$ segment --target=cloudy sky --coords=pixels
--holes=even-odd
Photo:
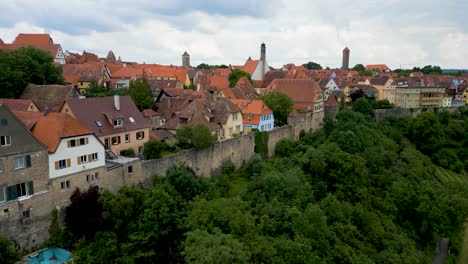
[[[265,42],[267,46],[267,60],[271,66],[278,67],[287,63],[301,64],[310,61],[319,62],[322,66],[341,67],[341,50],[347,45],[351,50],[350,66],[360,63],[365,64],[384,63],[393,68],[433,65],[439,65],[445,68],[468,68],[468,19],[466,15],[468,0],[333,0],[321,1],[299,0],[100,0],[40,0],[2,0],[0,11],[0,38],[10,43],[18,33],[50,33],[55,43],[60,43],[63,49],[78,52],[85,50],[105,56],[110,49],[124,60],[150,63],[181,64],[181,54],[186,50],[191,56],[191,64],[195,66],[203,62],[214,64],[243,64],[248,57],[259,58],[260,43]]]

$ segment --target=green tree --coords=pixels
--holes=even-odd
[[[239,80],[243,77],[247,77],[251,82],[252,80],[250,74],[244,71],[239,69],[235,69],[229,74],[228,79],[230,83],[230,87],[235,87],[235,86]]]
[[[48,245],[54,247],[63,247],[65,236],[65,235],[64,231],[60,225],[60,223],[58,217],[58,212],[55,208],[52,212],[52,219],[51,224],[49,229],[49,233],[50,237],[48,241]]]
[[[5,238],[0,236],[0,263],[12,264],[19,260],[19,255],[13,243]]]
[[[90,242],[85,240],[81,240],[78,244],[74,253],[73,260],[75,263],[82,264],[91,264],[110,263],[108,262],[117,263],[121,262],[116,260],[119,258],[117,236],[112,232],[97,232],[95,238]]]
[[[360,72],[365,71],[365,68],[363,64],[356,64],[351,70]]]
[[[302,65],[303,66],[308,69],[311,70],[321,70],[322,68],[323,67],[319,64],[314,62],[309,62]]]
[[[217,138],[216,136],[211,134],[208,127],[202,124],[197,124],[196,126],[192,128],[191,141],[191,142],[197,150],[198,149],[203,149],[208,147],[216,143],[217,142]]]
[[[0,91],[0,98],[16,98],[20,96],[26,86],[31,83],[40,85],[45,84],[63,84],[64,80],[62,76],[62,67],[54,65],[52,56],[46,51],[45,51],[31,47],[23,47],[13,51],[6,51],[0,50],[0,87],[2,87]]]
[[[229,234],[224,234],[219,231],[219,229],[217,229],[211,234],[206,231],[197,230],[189,232],[186,240],[183,244],[183,254],[187,263],[201,264],[216,263],[222,264],[227,263],[250,263],[250,259],[251,253],[246,248],[244,244]]]
[[[139,78],[130,82],[129,93],[129,94],[132,98],[135,104],[140,110],[149,109],[153,107],[154,101],[148,82],[143,78]]]
[[[373,72],[369,70],[366,70],[359,72],[360,77],[361,76],[365,76],[369,77],[373,76]]]
[[[443,144],[445,140],[443,127],[440,123],[437,115],[431,112],[423,112],[417,116],[414,120],[412,128],[412,140],[415,146],[425,154],[431,154],[436,152]]]
[[[177,129],[176,132],[177,145],[184,149],[189,149],[193,147],[191,140],[192,138],[192,128],[186,125],[183,125],[183,126]]]
[[[275,125],[280,126],[287,124],[287,118],[290,113],[294,110],[292,101],[290,97],[286,94],[277,91],[273,91],[269,93],[262,96],[261,98],[273,113],[275,120]]]
[[[368,117],[373,118],[374,116],[374,109],[371,104],[366,98],[362,97],[361,97],[355,102],[354,102],[352,107],[353,111],[361,113]]]
[[[168,146],[163,142],[159,141],[151,140],[144,144],[143,153],[143,158],[147,160],[152,159],[156,159],[161,158],[162,151],[166,150]]]

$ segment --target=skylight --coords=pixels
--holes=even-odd
[[[135,123],[135,121],[133,117],[129,117],[129,119],[131,123]]]
[[[103,126],[101,122],[99,121],[95,121],[97,126],[100,127],[102,127]]]

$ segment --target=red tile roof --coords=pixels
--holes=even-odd
[[[260,61],[261,60],[247,60],[242,69],[244,71],[250,74],[250,75],[254,75],[253,74],[258,65]]]
[[[325,101],[325,106],[328,107],[339,107],[339,105],[335,98],[334,94],[333,93],[329,95],[326,102]]]
[[[210,88],[213,88],[217,90],[221,90],[229,87],[230,84],[228,78],[225,76],[211,76],[210,79]]]
[[[43,117],[45,115],[41,112],[37,112],[21,111],[13,111],[14,115],[24,124],[27,129],[31,130],[39,119]]]
[[[91,134],[92,132],[88,129],[82,126],[79,122],[69,115],[65,113],[50,113],[46,116],[42,116],[37,122],[32,130],[33,135],[43,143],[43,144],[47,146],[50,153],[54,153],[60,143],[61,139],[65,138]]]
[[[160,114],[151,109],[144,109],[142,112],[142,114],[144,117],[159,116]]]
[[[51,54],[54,59],[58,52],[60,45],[58,44],[54,44],[52,39],[49,34],[25,34],[21,33],[15,38],[14,42],[10,44],[5,44],[1,46],[5,49],[14,50],[20,48],[20,47],[31,46],[47,51]]]
[[[28,99],[8,99],[0,98],[0,104],[4,104],[8,106],[11,111],[31,111],[30,107],[33,103],[32,100]]]
[[[376,70],[384,71],[388,71],[391,69],[389,68],[384,64],[375,64],[373,65],[367,65],[366,64],[365,69],[369,71]]]
[[[101,63],[97,62],[89,62],[91,63],[77,64],[68,64],[62,65],[62,74],[66,82],[73,84],[76,84],[77,82],[84,81],[84,82],[97,81],[104,77],[105,65]]]
[[[268,93],[272,91],[275,91],[287,94],[290,97],[294,104],[294,108],[298,110],[305,109],[309,109],[313,110],[317,94],[323,92],[319,85],[313,80],[307,79],[276,79],[266,88],[265,92]]]
[[[243,117],[243,123],[246,124],[253,124],[257,125],[260,123],[260,119],[261,115],[273,114],[272,113],[272,112],[266,105],[262,100],[254,100],[234,99],[230,99],[230,101],[236,105],[241,110]],[[251,116],[250,120],[249,117],[249,113]]]

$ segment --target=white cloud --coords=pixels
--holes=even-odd
[[[213,64],[242,64],[247,57],[259,58],[260,43],[267,43],[267,58],[270,64],[277,67],[290,62],[300,64],[309,61],[316,61],[324,66],[339,67],[341,63],[341,51],[347,45],[351,50],[351,66],[357,63],[385,63],[392,68],[422,66],[429,64],[450,68],[468,68],[466,45],[468,38],[467,28],[456,15],[467,4],[462,0],[455,0],[443,5],[434,0],[425,1],[419,0],[408,1],[398,0],[378,1],[364,0],[359,2],[348,0],[343,1],[333,0],[319,2],[306,0],[286,1],[271,1],[267,4],[262,1],[215,1],[211,0],[186,2],[181,0],[163,1],[140,0],[136,1],[117,0],[111,3],[104,1],[71,1],[65,5],[58,1],[42,1],[39,6],[36,1],[7,0],[0,13],[0,38],[10,42],[19,33],[49,32],[56,43],[61,43],[64,49],[81,52],[85,50],[105,56],[110,49],[125,60],[150,63],[181,64],[181,54],[186,50],[190,53],[193,66],[205,62]]]

